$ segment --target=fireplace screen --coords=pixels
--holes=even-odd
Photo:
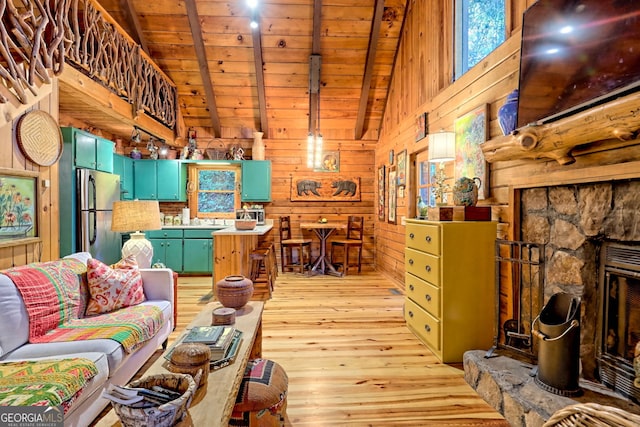
[[[602,289],[602,298],[600,314],[601,318],[599,333],[600,349],[598,357],[600,377],[603,383],[635,401],[640,403],[640,388],[633,386],[636,375],[634,368],[634,354],[640,342],[640,247],[609,242],[603,244],[601,262],[601,274],[600,285]]]

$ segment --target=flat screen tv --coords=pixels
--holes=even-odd
[[[541,124],[558,119],[639,89],[640,83],[640,0],[539,0],[525,11],[523,18],[517,128],[533,123]]]

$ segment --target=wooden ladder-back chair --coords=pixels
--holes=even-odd
[[[311,239],[306,239],[302,238],[296,239],[292,238],[290,216],[281,216],[279,220],[280,243],[281,249],[281,267],[283,273],[289,269],[293,271],[298,270],[303,274],[306,267],[310,265],[311,261]],[[293,258],[293,251],[297,251],[297,260]]]
[[[331,263],[337,267],[342,266],[343,274],[346,275],[347,271],[350,267],[357,267],[359,272],[361,272],[362,252],[363,242],[364,220],[363,216],[349,216],[347,230],[345,239],[339,239],[331,240]],[[357,262],[349,262],[349,253],[351,248],[357,248]],[[343,251],[343,255],[342,260],[335,260],[336,248],[341,247]]]

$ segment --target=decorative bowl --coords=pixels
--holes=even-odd
[[[257,221],[258,220],[252,219],[238,219],[236,220],[235,221],[235,228],[238,230],[252,230],[256,227]]]

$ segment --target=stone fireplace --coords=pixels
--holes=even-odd
[[[522,241],[545,243],[545,281],[544,286],[545,302],[554,293],[562,291],[582,299],[580,352],[581,366],[581,376],[588,380],[599,381],[601,372],[598,360],[603,336],[599,331],[603,307],[601,303],[603,294],[600,259],[603,246],[606,242],[631,243],[640,241],[640,180],[627,180],[586,184],[527,189],[521,191],[521,205]],[[625,349],[625,358],[629,356],[629,349]],[[640,332],[636,329],[634,336]]]

